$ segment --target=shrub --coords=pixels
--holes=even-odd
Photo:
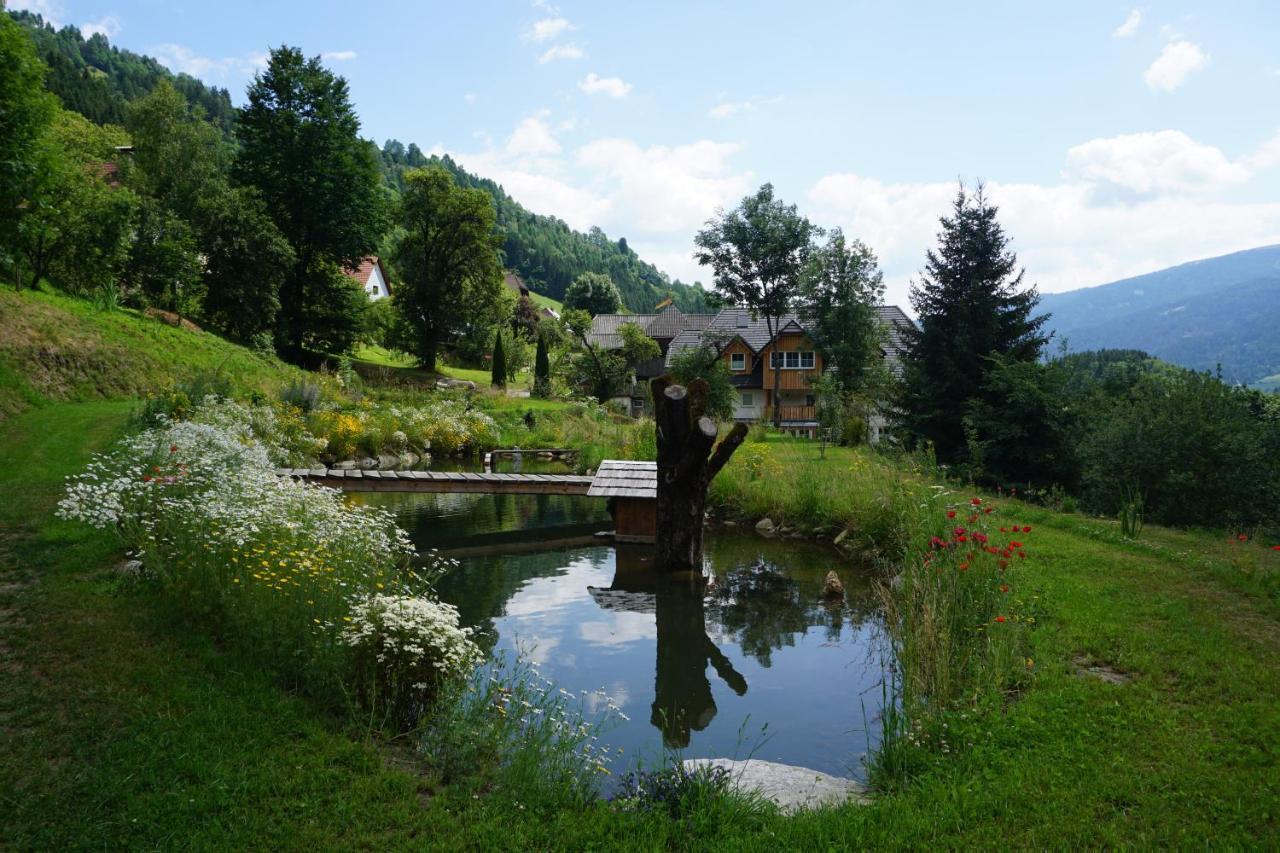
[[[304,413],[312,412],[316,407],[321,397],[321,388],[314,383],[299,381],[295,381],[283,388],[279,395],[281,402],[297,409]]]

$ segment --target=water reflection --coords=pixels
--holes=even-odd
[[[654,758],[664,748],[681,748],[686,756],[753,756],[845,775],[861,775],[859,756],[872,745],[867,723],[878,713],[882,672],[879,614],[866,575],[849,566],[837,567],[848,592],[847,602],[831,607],[821,601],[822,578],[834,563],[830,552],[801,544],[763,540],[750,534],[709,534],[703,578],[656,575],[647,548],[566,543],[561,534],[576,524],[608,526],[604,509],[590,499],[558,496],[473,496],[473,511],[460,519],[434,495],[373,496],[372,501],[393,503],[420,548],[466,545],[459,567],[440,580],[439,595],[459,607],[464,622],[477,628],[485,649],[521,653],[540,664],[543,674],[574,694],[604,688],[631,718],[606,735],[610,744]],[[767,722],[769,736],[763,743],[758,735]],[[539,549],[510,553],[513,546]]]

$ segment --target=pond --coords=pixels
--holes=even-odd
[[[746,532],[707,531],[705,583],[670,578],[653,572],[649,548],[605,543],[590,534],[611,527],[603,501],[586,497],[459,494],[367,494],[352,498],[393,509],[420,549],[436,548],[460,561],[437,585],[439,596],[458,607],[465,623],[476,628],[485,649],[521,654],[558,686],[574,693],[603,689],[628,717],[609,730],[603,739],[652,765],[666,749],[679,749],[684,757],[760,758],[862,779],[864,754],[875,745],[885,667],[882,622],[866,571],[840,562],[833,552],[804,542],[767,540]],[[831,607],[820,600],[823,577],[832,567],[838,570],[847,592],[845,603]]]

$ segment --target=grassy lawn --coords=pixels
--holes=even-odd
[[[122,430],[135,406],[128,402],[47,405],[0,424],[0,811],[0,846],[18,848],[325,847],[751,848],[865,846],[1275,845],[1279,841],[1280,607],[1268,583],[1280,569],[1280,554],[1213,535],[1149,529],[1138,543],[1122,543],[1109,523],[1027,507],[1012,508],[1036,529],[1025,581],[1040,599],[1032,687],[999,708],[957,724],[950,754],[940,754],[903,790],[866,807],[849,807],[789,818],[745,820],[712,810],[682,819],[616,814],[604,806],[571,814],[518,809],[510,792],[472,791],[464,781],[445,787],[417,774],[403,756],[392,759],[250,669],[216,641],[160,619],[144,591],[130,587],[110,570],[120,558],[113,539],[51,518],[63,478]],[[1115,685],[1077,673],[1082,664],[1109,666],[1132,680]]]
[[[127,309],[100,311],[86,301],[51,292],[25,290],[19,293],[7,285],[0,285],[0,418],[49,401],[72,401],[139,396],[154,392],[203,372],[220,372],[238,387],[272,393],[279,387],[308,375],[272,357],[265,357],[209,333],[175,328]]]

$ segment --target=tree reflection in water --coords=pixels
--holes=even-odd
[[[705,578],[700,575],[658,573],[653,569],[651,550],[619,546],[616,553],[616,571],[613,583],[607,590],[592,588],[591,593],[596,602],[607,609],[654,613],[657,631],[656,648],[655,696],[651,711],[651,723],[662,732],[664,744],[670,749],[689,746],[691,732],[704,730],[716,715],[717,709],[706,672],[709,662],[723,681],[739,696],[747,692],[747,681],[707,636],[705,618]]]

